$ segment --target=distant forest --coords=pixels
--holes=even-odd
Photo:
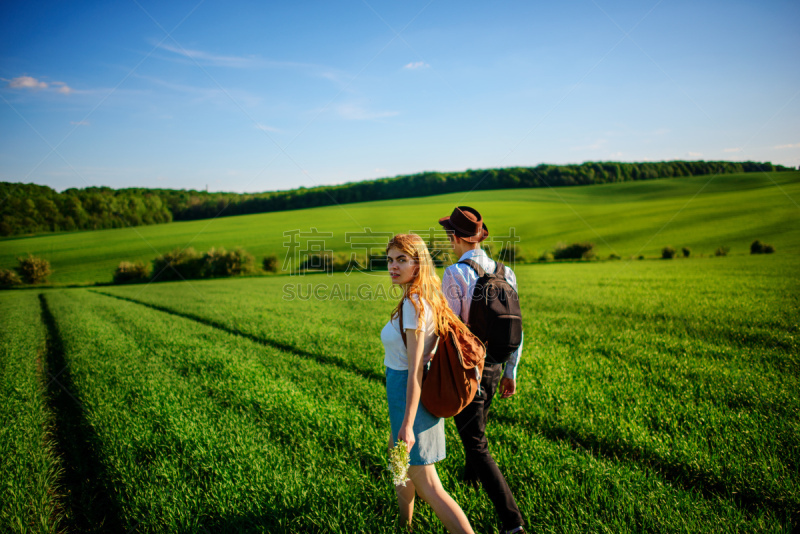
[[[46,186],[0,182],[0,236],[79,230],[90,230],[165,223],[175,221],[280,211],[348,203],[426,196],[474,190],[574,186],[686,176],[795,170],[784,166],[753,162],[670,161],[637,163],[589,162],[577,165],[542,165],[528,168],[520,167],[444,173],[432,172],[329,186],[250,194],[142,188],[113,189],[106,187],[72,188],[59,193]]]

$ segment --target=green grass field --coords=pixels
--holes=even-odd
[[[560,242],[593,241],[601,259],[616,253],[623,261],[517,265],[526,339],[515,398],[495,403],[489,428],[490,445],[533,532],[792,532],[800,528],[800,280],[797,258],[800,251],[800,172],[687,178],[573,188],[488,191],[114,230],[0,240],[0,269],[13,267],[17,256],[30,252],[52,261],[54,285],[106,283],[120,260],[148,260],[175,247],[244,247],[259,258],[271,252],[283,259],[286,230],[331,232],[325,247],[346,252],[345,232],[426,230],[458,204],[472,204],[483,212],[495,237],[514,227],[524,254],[534,258]],[[385,272],[269,276],[123,286],[26,289],[0,292],[0,532],[400,532],[390,478],[385,470],[388,423],[379,332],[396,302]],[[464,455],[452,420],[446,424],[448,457],[437,466],[444,485],[465,511],[477,532],[497,532],[497,517],[486,495],[459,483]],[[627,260],[640,255],[657,258],[665,245],[692,248],[692,258],[663,261]],[[420,504],[415,520],[418,532],[444,532],[428,507]],[[776,246],[777,254],[749,256],[749,245],[756,238]],[[712,256],[720,245],[732,248],[729,257]]]
[[[0,328],[0,434],[0,530],[19,532],[54,532],[61,517],[57,504],[59,491],[57,480],[60,470],[56,454],[57,448],[47,430],[53,426],[45,391],[47,382],[46,331],[42,322],[39,301],[33,293],[9,298],[9,294],[0,297],[0,313],[3,319]]]
[[[4,456],[3,473],[15,473],[15,483],[2,485],[1,530],[15,532],[90,531],[102,522],[108,532],[399,532],[390,478],[385,470],[388,424],[379,333],[394,303],[385,273],[283,276],[110,287],[4,292],[0,301],[6,320],[1,354],[4,398],[16,398],[11,382],[28,383],[16,405],[6,404],[0,450],[20,453]],[[800,517],[800,398],[800,291],[794,254],[678,260],[528,265],[518,266],[526,339],[515,398],[496,402],[489,428],[491,447],[533,532],[792,532]],[[477,532],[497,532],[497,518],[486,495],[459,483],[463,455],[453,422],[447,421],[447,458],[437,465],[445,487],[462,506]],[[443,532],[427,505],[418,506],[417,532]],[[41,436],[49,419],[57,429],[49,442]],[[15,412],[41,411],[42,417],[14,416]],[[36,389],[54,374],[58,383]]]
[[[705,176],[567,188],[482,191],[403,200],[385,201],[140,227],[0,240],[0,270],[16,266],[16,257],[29,253],[49,259],[55,272],[51,278],[53,284],[88,284],[111,281],[112,273],[120,261],[151,261],[158,255],[177,247],[191,246],[202,251],[221,246],[231,249],[241,245],[260,260],[270,252],[284,258],[284,231],[294,229],[306,231],[313,227],[333,235],[324,244],[335,251],[349,251],[344,235],[368,227],[375,231],[396,233],[414,230],[439,229],[437,219],[450,213],[455,205],[467,204],[478,208],[491,223],[492,236],[507,235],[511,226],[522,239],[519,245],[527,256],[534,259],[560,242],[593,241],[599,257],[659,256],[663,246],[690,247],[694,255],[713,253],[719,246],[730,246],[732,254],[747,254],[751,242],[758,238],[774,245],[779,254],[800,252],[800,228],[799,221],[800,172]]]

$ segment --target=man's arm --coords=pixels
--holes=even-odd
[[[516,380],[517,370],[521,357],[524,341],[524,331],[521,336],[521,341],[519,346],[515,352],[510,357],[505,366],[503,377],[500,384],[501,398],[508,398],[515,394],[516,390]],[[506,279],[518,294],[516,277],[511,269],[506,268]]]
[[[524,333],[519,347],[511,356],[506,364],[503,376],[500,383],[501,398],[505,399],[513,396],[516,392],[516,372],[520,359],[522,348],[522,342],[524,339]]]
[[[509,358],[505,365],[505,368],[503,376],[504,378],[508,378],[516,380],[517,370],[521,357],[521,353],[523,348],[524,340],[524,331],[521,337],[521,341],[519,347],[515,351]]]
[[[442,290],[447,301],[451,309],[456,315],[461,316],[461,311],[462,291],[453,274],[453,269],[448,268],[445,271],[442,278]]]

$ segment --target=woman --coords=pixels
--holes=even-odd
[[[410,527],[413,514],[415,494],[427,501],[449,532],[474,533],[463,511],[442,487],[434,464],[445,457],[444,420],[431,415],[420,402],[423,369],[429,360],[438,335],[446,331],[451,321],[460,321],[450,309],[440,289],[441,285],[425,243],[417,234],[401,234],[393,237],[387,246],[388,269],[393,283],[403,288],[403,299],[393,311],[390,320],[382,330],[381,337],[385,349],[386,385],[391,427],[390,448],[402,439],[410,451],[409,483],[395,488],[402,520]],[[406,331],[406,344],[401,336],[399,318],[401,306],[403,310],[403,326]]]

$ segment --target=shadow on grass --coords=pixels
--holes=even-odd
[[[566,444],[576,451],[587,452],[595,457],[608,460],[634,463],[653,470],[671,484],[685,490],[695,490],[708,499],[715,500],[721,498],[731,501],[744,510],[753,512],[768,509],[776,513],[784,523],[790,523],[795,528],[800,527],[800,502],[789,497],[766,493],[762,485],[755,481],[750,482],[753,487],[743,487],[707,471],[695,468],[685,463],[666,458],[661,455],[621,441],[611,441],[596,435],[587,435],[546,420],[540,420],[529,429],[533,432],[538,433],[549,440]],[[499,423],[517,427],[520,423],[513,418],[495,413],[492,418]]]
[[[323,364],[336,366],[370,380],[376,381],[382,384],[386,382],[384,375],[373,371],[363,369],[351,363],[324,354],[314,353],[274,340],[264,338],[237,330],[217,321],[189,313],[180,312],[170,308],[100,291],[91,291],[94,293],[144,306],[162,312],[194,321],[215,328],[224,332],[242,337],[263,345],[302,357],[312,359]]]
[[[169,532],[195,532],[201,534],[247,534],[254,533],[287,534],[329,532],[343,532],[333,517],[329,525],[321,515],[319,503],[310,497],[293,506],[276,505],[266,506],[263,510],[222,515],[214,514],[201,514],[193,520],[193,525],[183,528],[175,527]],[[405,532],[396,526],[380,524],[381,517],[392,517],[395,511],[387,506],[379,506],[370,510],[373,519],[365,521],[367,524],[354,527],[354,532]]]
[[[59,331],[44,294],[39,295],[42,320],[47,330],[46,349],[47,375],[42,378],[47,384],[47,396],[54,419],[53,435],[57,453],[61,458],[63,470],[59,483],[64,493],[63,500],[66,530],[72,532],[125,532],[121,525],[119,508],[113,489],[107,485],[108,478],[105,467],[97,456],[100,440],[86,417],[84,409],[75,392],[70,369],[65,360],[65,352]]]

